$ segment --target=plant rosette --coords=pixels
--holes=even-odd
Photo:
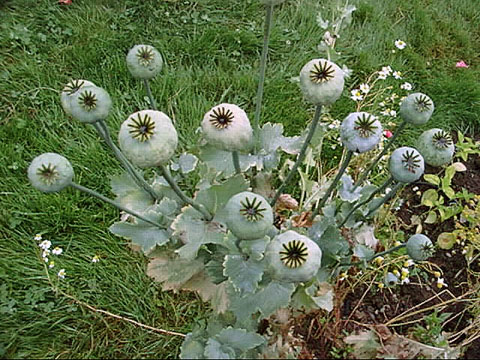
[[[128,53],[126,59],[128,69],[133,77],[139,79],[150,79],[154,77],[161,71],[163,64],[163,60],[161,55],[158,50],[153,47],[149,45],[135,45]]]
[[[74,176],[74,171],[72,166],[66,158],[56,153],[44,153],[33,159],[28,169],[28,177],[31,183],[36,189],[47,193],[60,191],[71,184]]]
[[[423,157],[425,162],[429,165],[437,167],[447,164],[453,159],[455,148],[452,138],[448,133],[441,129],[435,128],[426,131],[422,133],[417,142],[417,149]]]
[[[434,248],[433,244],[430,239],[426,236],[422,234],[415,234],[409,238],[406,245],[407,253],[414,261],[423,261],[427,259],[434,254]]]
[[[263,238],[273,226],[273,212],[271,207],[267,201],[261,196],[251,192],[245,191],[232,196],[228,201],[225,207],[226,221],[227,228],[239,239],[244,240],[251,240]]]
[[[132,163],[141,168],[155,167],[166,163],[173,155],[176,149],[178,142],[178,136],[170,118],[161,111],[151,110],[143,110],[132,114],[122,123],[118,137],[120,148],[125,155]]]
[[[396,181],[404,183],[410,183],[419,179],[424,174],[424,160],[421,154],[416,149],[409,147],[402,147],[393,151],[389,160],[389,169],[391,174]]]
[[[344,71],[334,63],[324,59],[313,59],[303,66],[300,73],[300,86],[306,100],[316,105],[331,105],[341,96],[344,86]]]
[[[414,93],[407,96],[401,103],[399,112],[402,119],[409,123],[416,125],[421,125],[426,123],[430,118],[434,110],[434,104],[430,97],[422,93]]]
[[[360,153],[363,153],[373,149],[382,139],[383,130],[380,121],[374,116],[365,112],[355,112],[348,115],[343,121],[340,128],[340,134],[343,145],[348,148],[348,150]]]
[[[71,110],[70,99],[78,90],[85,86],[95,86],[95,84],[87,80],[78,79],[80,80],[73,80],[68,83],[63,89],[60,95],[61,104],[63,109],[67,115],[72,116]]]
[[[70,96],[70,109],[72,117],[84,123],[94,123],[100,120],[106,119],[112,106],[112,101],[107,91],[102,88],[92,85],[81,87],[79,90]]]
[[[266,247],[265,257],[273,273],[274,278],[280,281],[287,282],[306,282],[313,278],[319,270],[321,263],[322,252],[318,245],[313,241],[307,237],[299,234],[294,231],[290,230],[276,236]]]
[[[222,103],[209,110],[205,115],[201,124],[204,136],[208,143],[217,148],[228,151],[239,151],[246,152],[252,147],[253,131],[247,115],[244,110],[234,104]]]

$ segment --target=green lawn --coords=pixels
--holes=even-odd
[[[47,280],[33,236],[38,232],[65,250],[50,273],[55,283],[57,270],[64,268],[68,274],[60,285],[62,290],[93,306],[151,326],[187,333],[195,321],[201,319],[207,308],[194,296],[161,293],[145,274],[145,258],[129,250],[128,242],[111,235],[106,228],[118,217],[118,211],[70,189],[60,194],[48,195],[37,192],[27,183],[26,170],[33,157],[44,152],[57,152],[70,159],[76,172],[76,182],[110,195],[108,176],[119,172],[115,159],[108,154],[92,128],[73,121],[64,115],[60,105],[58,92],[71,77],[89,79],[109,92],[114,102],[114,110],[108,121],[114,135],[128,114],[148,106],[142,86],[129,75],[124,61],[127,50],[137,43],[152,44],[161,51],[166,63],[161,75],[151,83],[159,108],[174,119],[180,138],[180,152],[192,148],[198,136],[195,131],[206,111],[221,101],[239,104],[253,118],[259,56],[263,34],[263,9],[257,0],[220,1],[148,0],[74,0],[72,5],[60,6],[53,0],[5,0],[0,2],[0,152],[2,166],[0,172],[0,277],[0,356],[21,358],[178,357],[181,338],[157,334],[77,305],[63,296],[55,296]],[[353,110],[355,105],[349,97],[350,90],[362,83],[367,75],[387,65],[402,71],[417,90],[431,95],[437,108],[430,126],[457,129],[472,134],[480,129],[480,4],[478,0],[393,0],[387,1],[351,0],[357,7],[352,26],[339,38],[337,50],[343,53],[340,62],[355,71],[346,85],[345,95],[332,109],[332,114],[340,119]],[[322,56],[316,48],[323,34],[315,19],[321,6],[314,0],[288,0],[276,10],[264,101],[262,121],[282,122],[289,135],[298,135],[310,118],[312,111],[303,101],[297,84],[290,80],[309,59]],[[406,40],[408,47],[401,52],[391,53],[396,39]],[[423,129],[406,131],[403,140],[407,143]],[[469,69],[457,69],[454,64],[461,59],[470,65]],[[100,255],[100,263],[91,263],[93,255]]]

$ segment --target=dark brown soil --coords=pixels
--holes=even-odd
[[[336,296],[337,302],[334,311],[328,315],[323,312],[313,312],[300,317],[295,329],[296,333],[301,335],[307,342],[305,353],[317,358],[331,358],[330,350],[334,348],[346,348],[341,339],[344,337],[344,331],[351,333],[357,330],[365,330],[365,326],[384,324],[414,307],[418,310],[437,305],[454,298],[462,297],[469,291],[465,259],[457,245],[454,252],[439,249],[429,261],[442,269],[443,277],[448,285],[446,289],[438,289],[432,279],[419,279],[407,285],[402,285],[389,289],[368,291],[368,285],[363,285],[342,296],[342,285],[337,286]],[[399,230],[403,230],[407,236],[414,234],[417,226],[412,226],[412,216],[424,214],[429,208],[420,205],[421,193],[434,186],[427,183],[417,183],[406,187],[401,196],[406,200],[397,213],[403,224]],[[459,191],[463,188],[474,194],[480,194],[480,157],[471,155],[466,163],[467,171],[455,174],[452,183],[453,190]],[[459,331],[467,326],[472,317],[465,308],[466,303],[455,301],[442,309],[441,313],[447,312],[452,313],[443,330],[452,333]],[[441,223],[429,224],[423,223],[422,233],[428,236],[435,242],[440,233],[454,231],[456,221],[452,218]],[[480,357],[480,338],[470,344],[464,353],[463,359],[475,359]],[[411,329],[409,325],[391,327],[391,330],[399,334],[407,335]],[[409,317],[405,321],[418,320],[431,313],[431,310]],[[437,173],[439,169],[427,167],[426,173]],[[326,316],[329,316],[328,321],[323,320]],[[478,264],[474,270],[479,271]]]

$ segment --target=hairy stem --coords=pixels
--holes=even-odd
[[[265,26],[264,31],[264,36],[263,45],[260,63],[260,67],[259,80],[256,97],[256,104],[254,119],[254,153],[256,154],[258,150],[259,142],[259,135],[260,127],[259,123],[263,97],[265,77],[267,59],[269,38],[273,21],[273,11],[274,5],[272,4],[266,6]]]
[[[385,145],[383,149],[380,153],[364,172],[363,172],[361,176],[357,181],[353,189],[354,190],[363,184],[363,183],[369,174],[372,170],[378,163],[392,145],[401,132],[405,127],[407,123],[406,121],[403,121],[396,130],[394,134]]]
[[[315,114],[310,127],[309,131],[298,156],[296,161],[293,166],[286,178],[277,190],[273,199],[271,200],[270,205],[273,207],[281,194],[283,190],[288,184],[296,173],[299,166],[302,162],[304,158],[309,144],[315,132],[322,110],[322,106],[318,105],[316,108]]]
[[[138,218],[146,222],[159,228],[165,228],[158,223],[149,219],[138,213],[125,207],[97,192],[91,189],[85,187],[76,183],[72,182],[70,186],[89,195],[93,196],[109,204],[118,208],[118,209]]]
[[[365,260],[366,261],[368,262],[373,260],[378,257],[383,256],[396,251],[406,246],[406,244],[401,244],[394,247],[384,251],[380,252]],[[338,265],[343,266],[350,266],[357,265],[363,263],[362,261],[358,261],[358,262],[341,263]]]
[[[369,195],[369,197],[365,200],[356,204],[346,216],[342,222],[339,226],[340,227],[344,226],[345,224],[348,220],[351,215],[362,206],[368,203],[373,199],[375,195],[384,191],[393,181],[394,180],[392,176],[390,176],[384,183]]]
[[[373,214],[377,209],[392,198],[396,193],[404,184],[400,182],[398,183],[397,183],[391,191],[383,197],[381,202],[374,207],[376,208],[371,209],[367,215],[365,217],[367,218]]]
[[[144,85],[146,89],[147,95],[149,99],[151,108],[154,110],[157,110],[156,103],[153,97],[149,83],[148,79],[144,79]]]
[[[239,156],[238,151],[233,151],[232,153],[232,157],[235,170],[236,173],[239,174],[241,173],[240,163],[239,160]]]
[[[349,150],[347,153],[345,158],[335,178],[328,189],[323,197],[317,205],[313,213],[311,218],[314,219],[317,214],[318,216],[318,214],[320,210],[325,204],[332,192],[335,188],[340,179],[344,173],[348,165],[349,164],[353,154],[353,151]]]
[[[137,172],[134,167],[112,140],[107,126],[103,120],[101,120],[93,124],[95,128],[99,134],[107,144],[113,152],[118,161],[121,163],[124,168],[138,185],[146,191],[153,199],[157,200],[161,200],[161,198],[145,180],[142,175]]]
[[[174,191],[180,198],[181,200],[190,205],[205,216],[206,220],[208,221],[212,220],[213,216],[209,212],[202,204],[199,204],[192,199],[187,196],[178,186],[167,167],[163,165],[159,166],[162,174],[170,186]]]

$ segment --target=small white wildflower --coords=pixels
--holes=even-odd
[[[65,269],[60,269],[62,270],[59,270],[58,274],[57,274],[60,279],[64,279],[66,275],[66,273]]]
[[[362,83],[364,84],[360,84],[359,88],[362,93],[367,94],[370,90],[370,86],[368,84]]]
[[[98,255],[96,255],[92,258],[91,262],[94,263],[95,263],[99,262],[100,258]]]
[[[388,74],[382,71],[379,71],[378,74],[378,79],[385,80],[387,78]]]
[[[40,234],[36,234],[34,238],[36,241],[41,241],[42,239],[42,235]]]
[[[393,274],[398,277],[401,275],[399,271],[395,269],[395,270],[392,271]]]
[[[340,281],[341,281],[345,280],[348,276],[346,272],[344,272],[340,274],[339,282]]]
[[[467,249],[463,249],[461,253],[463,254],[461,255],[465,255],[467,253]]]
[[[380,112],[380,114],[386,116],[390,116],[390,112],[391,110],[387,108],[387,109],[384,110]]]
[[[53,261],[50,261],[48,266],[49,268],[53,268],[55,264],[56,263],[52,260]]]
[[[405,261],[403,265],[404,267],[408,267],[416,265],[415,264],[415,262],[411,259],[409,259]]]
[[[409,270],[407,268],[403,267],[401,270],[402,279],[403,278],[404,278],[408,277],[409,273]]]
[[[397,112],[394,110],[390,110],[389,115],[393,117],[397,117]]]
[[[45,241],[42,241],[39,245],[40,248],[45,250],[50,248],[51,246],[51,241],[47,240],[43,240]]]
[[[403,244],[399,241],[395,241],[394,246],[399,246]]]
[[[377,257],[373,260],[377,265],[379,265],[384,261],[384,257],[380,256]]]
[[[290,40],[286,40],[286,45],[291,45],[291,41]]]
[[[362,95],[360,90],[359,89],[355,89],[351,91],[352,97],[351,95],[351,99],[355,101],[359,101],[363,100],[363,95]]]
[[[406,46],[407,45],[404,41],[400,40],[396,40],[395,43],[395,47],[399,49],[399,50],[403,50]]]
[[[448,286],[445,282],[443,278],[438,278],[437,281],[437,287],[440,288],[444,287],[448,287]]]
[[[389,187],[388,186],[385,190],[385,194],[386,194],[390,193],[392,189]]]
[[[43,257],[43,261],[46,263],[50,262],[49,261],[49,258],[47,257]]]
[[[42,253],[42,258],[44,258],[44,259],[48,257],[50,255],[50,251],[49,249],[45,249]]]
[[[389,66],[384,67],[386,66],[382,67],[382,72],[386,73],[388,77],[392,72],[394,70]]]
[[[57,246],[58,247],[56,247],[52,250],[52,254],[54,255],[58,255],[62,254],[63,250],[63,249]]]
[[[413,191],[415,192],[419,190],[418,186],[416,186],[412,188],[412,192]]]
[[[412,90],[412,84],[408,83],[410,82],[407,82],[403,83],[400,87],[401,89],[409,91]]]
[[[392,74],[395,79],[402,79],[402,75],[401,77],[402,73],[399,71],[394,71],[393,74]]]
[[[404,277],[401,281],[401,284],[409,284],[410,282],[410,280],[407,276],[405,279]]]

